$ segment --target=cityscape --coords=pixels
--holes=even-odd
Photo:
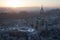
[[[44,1],[40,0],[39,2],[35,0],[34,1],[34,2],[31,0],[30,1],[26,0],[28,1],[24,0],[26,1],[22,0],[24,1],[19,0],[21,1],[13,0],[14,1],[10,0],[12,1],[8,0],[5,1],[3,0],[4,1],[0,0],[1,1],[0,8],[0,40],[60,40],[60,6],[56,4],[58,4],[59,3],[60,5],[59,1],[58,3],[59,0],[58,1],[56,0],[52,3],[52,1],[42,0]],[[44,6],[43,2],[46,2]],[[28,4],[31,2],[31,3],[29,6]],[[39,3],[41,5],[36,5]],[[36,4],[33,3],[37,2],[36,3]],[[48,5],[46,5],[47,2]],[[56,3],[55,5],[53,4]],[[3,2],[5,3],[2,3]]]

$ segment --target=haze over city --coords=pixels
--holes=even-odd
[[[42,5],[45,7],[58,7],[59,9],[60,5],[60,0],[0,0],[0,7],[40,7]]]
[[[60,0],[0,0],[0,40],[60,40]]]

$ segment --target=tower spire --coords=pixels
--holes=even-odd
[[[44,12],[43,5],[41,5],[40,13],[43,13]]]

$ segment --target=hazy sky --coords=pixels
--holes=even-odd
[[[0,0],[0,7],[34,7],[35,6],[40,7],[42,5],[45,7],[60,7],[60,0]]]

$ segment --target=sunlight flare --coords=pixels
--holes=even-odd
[[[8,7],[23,7],[25,5],[24,1],[19,1],[21,0],[17,1],[19,0],[6,0],[6,4],[4,4]]]

